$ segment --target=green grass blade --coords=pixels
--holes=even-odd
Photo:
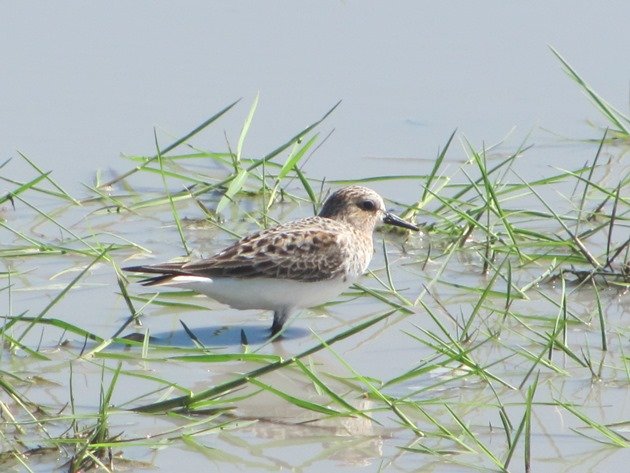
[[[560,54],[557,50],[550,46],[551,51],[562,64],[564,67],[568,75],[578,84],[583,91],[589,97],[604,116],[617,127],[618,131],[622,132],[626,135],[630,135],[630,130],[623,122],[630,124],[630,118],[625,116],[609,104],[595,92],[589,84],[584,81],[581,77]]]
[[[255,98],[252,104],[247,117],[244,123],[237,143],[236,160],[238,162],[240,162],[242,154],[244,142],[249,130],[259,102],[259,93],[257,93]]]

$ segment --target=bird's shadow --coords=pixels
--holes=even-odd
[[[209,347],[240,346],[245,344],[252,345],[264,344],[270,340],[271,335],[268,327],[253,325],[239,325],[235,326],[221,325],[198,327],[190,328],[186,326],[181,330],[171,331],[151,334],[149,342],[154,345],[186,348],[195,346],[199,344]],[[309,334],[308,330],[298,327],[288,326],[277,339],[285,341],[302,338]],[[143,334],[139,333],[124,337],[142,342]]]

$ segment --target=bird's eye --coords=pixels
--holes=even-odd
[[[358,203],[359,208],[360,208],[365,211],[374,211],[376,208],[376,204],[374,201],[370,200],[363,200]]]

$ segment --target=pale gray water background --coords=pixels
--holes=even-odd
[[[281,2],[111,2],[100,4],[62,1],[36,4],[29,2],[4,4],[0,18],[0,158],[7,159],[18,149],[54,173],[55,177],[72,189],[89,180],[96,169],[120,169],[119,153],[153,154],[153,126],[177,138],[232,101],[243,96],[243,106],[210,132],[219,137],[228,128],[234,143],[240,125],[256,92],[262,97],[245,150],[253,156],[268,152],[301,127],[313,122],[341,98],[342,105],[322,128],[336,131],[307,169],[309,174],[330,179],[382,174],[403,165],[394,160],[389,164],[362,159],[368,157],[416,158],[406,169],[423,170],[418,158],[431,160],[455,128],[476,146],[497,143],[515,126],[513,145],[533,131],[537,145],[550,137],[538,127],[572,138],[599,137],[585,121],[604,123],[578,89],[567,78],[547,47],[554,46],[605,98],[622,109],[628,105],[630,63],[627,59],[629,2],[531,2],[520,7],[504,2],[327,2],[305,3]],[[567,151],[541,157],[537,167],[584,162]],[[200,146],[213,141],[206,134],[194,141]]]
[[[96,170],[125,171],[131,164],[119,158],[120,153],[154,154],[153,125],[164,145],[188,131],[232,101],[243,96],[243,102],[217,125],[193,140],[203,149],[223,148],[225,130],[233,147],[253,97],[260,92],[260,104],[244,149],[251,156],[263,155],[321,116],[341,98],[342,104],[321,127],[322,132],[335,131],[304,169],[309,176],[331,180],[390,174],[426,174],[437,152],[456,127],[460,133],[447,158],[455,168],[467,157],[458,141],[465,137],[477,147],[496,143],[512,132],[498,152],[510,153],[531,133],[528,143],[537,144],[517,171],[528,180],[549,175],[548,167],[575,168],[594,157],[596,145],[562,141],[561,137],[599,139],[602,132],[586,123],[606,124],[547,49],[551,44],[609,101],[627,112],[630,73],[628,20],[629,2],[533,2],[519,6],[505,2],[325,2],[309,3],[277,2],[209,3],[141,2],[94,4],[64,1],[38,4],[27,2],[2,5],[0,19],[0,161],[15,158],[1,173],[17,180],[33,174],[15,155],[16,148],[47,170],[73,194],[81,195],[83,182],[90,183]],[[216,442],[211,435],[206,443],[244,459],[213,462],[197,451],[170,448],[142,458],[166,472],[182,468],[182,453],[190,470],[220,468],[222,472],[294,466],[305,471],[376,471],[381,463],[397,471],[462,471],[455,466],[430,461],[419,455],[401,455],[397,447],[406,443],[387,428],[370,435],[374,425],[344,426],[361,440],[343,449],[334,426],[324,434],[297,427],[261,423],[246,430],[222,434]],[[107,336],[128,316],[110,272],[97,273],[61,302],[53,315]],[[598,471],[622,467],[630,458],[627,452],[598,451],[592,441],[555,445],[560,436],[538,439],[536,471]],[[241,325],[255,335],[270,322],[251,312],[215,311],[212,320],[196,311],[186,313],[152,310],[151,334],[168,334],[185,341],[178,319],[201,331],[226,326],[237,344]],[[352,338],[336,348],[360,370],[369,366],[371,375],[385,378],[398,357],[416,350],[418,359],[425,355],[414,342],[376,334],[355,346]],[[12,299],[13,313],[43,307],[69,280],[69,276],[50,279],[56,272],[73,269],[70,261],[42,260],[17,263],[34,269],[19,281]],[[294,353],[314,344],[308,326],[326,336],[384,307],[360,300],[332,308],[327,319],[312,313],[290,328],[297,337],[276,350]],[[160,261],[183,253],[167,211],[154,217],[158,229],[139,226],[123,229],[127,217],[104,220],[110,229],[149,247]],[[164,376],[199,390],[230,375],[202,364]],[[98,401],[100,366],[87,363],[82,373],[75,374],[75,387],[89,413]],[[60,351],[58,387],[27,393],[34,401],[63,405],[67,396],[66,355]],[[134,435],[162,430],[173,420],[145,418],[136,424],[123,414],[117,427]],[[417,198],[418,187],[405,181],[375,185],[390,199],[409,202]],[[557,388],[577,402],[595,395],[588,374]],[[270,400],[268,405],[252,404],[252,412],[294,420],[303,413]],[[228,240],[211,240],[206,229],[188,229],[189,240],[203,252],[213,251]],[[626,419],[630,402],[622,390],[602,393],[602,406],[616,405],[615,413]],[[538,432],[564,433],[561,415],[550,411],[548,419],[537,419]],[[612,324],[628,317],[628,297],[606,308]],[[416,266],[395,274],[401,288],[420,278],[430,279]],[[472,285],[480,281],[465,268],[453,280]],[[308,214],[308,207],[277,212],[278,218]],[[18,226],[21,213],[3,209]],[[578,301],[586,313],[592,310],[593,300]],[[388,250],[395,259],[400,242],[392,241]],[[411,245],[421,253],[425,244],[418,238]],[[383,267],[378,250],[372,268]],[[199,216],[192,205],[182,215]],[[69,218],[80,225],[82,210]],[[121,387],[120,401],[133,397]],[[13,369],[28,372],[17,359]],[[323,353],[317,360],[325,364],[331,357]],[[522,402],[522,392],[513,393],[515,402]],[[487,425],[489,420],[479,417],[475,425]],[[44,346],[52,346],[57,340],[44,340]]]

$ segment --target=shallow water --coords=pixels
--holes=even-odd
[[[301,127],[313,122],[339,100],[344,102],[322,129],[322,135],[335,131],[306,169],[312,176],[330,179],[423,172],[454,129],[479,148],[500,142],[515,127],[508,149],[513,149],[532,132],[535,144],[556,143],[556,137],[601,138],[587,123],[606,124],[565,74],[547,47],[554,46],[603,97],[623,111],[627,103],[630,66],[625,60],[628,35],[625,20],[630,9],[626,1],[608,2],[601,8],[567,2],[533,4],[524,9],[496,1],[473,5],[465,2],[442,4],[403,2],[396,6],[333,1],[290,8],[280,2],[248,2],[237,5],[190,2],[186,9],[168,3],[142,2],[102,6],[63,1],[36,8],[27,2],[8,7],[0,20],[0,49],[5,72],[0,78],[2,137],[0,148],[3,160],[21,150],[72,190],[89,181],[95,170],[120,170],[119,153],[154,154],[153,125],[157,128],[162,145],[190,130],[236,98],[244,97],[240,108],[193,141],[201,148],[225,147],[224,131],[234,148],[252,97],[260,92],[260,103],[245,149],[254,156],[268,152]],[[593,155],[575,149],[544,151],[524,177],[528,180],[547,166],[578,165]],[[465,159],[460,146],[448,158]]]
[[[151,156],[155,151],[151,126],[157,122],[160,145],[168,144],[238,97],[245,96],[238,108],[192,141],[200,149],[224,150],[226,137],[233,149],[254,94],[262,98],[244,147],[247,155],[263,156],[343,99],[342,105],[321,126],[322,137],[335,130],[303,168],[310,178],[332,181],[387,175],[428,174],[437,153],[455,127],[459,133],[447,156],[443,175],[467,182],[459,167],[467,160],[465,139],[479,149],[506,140],[487,154],[491,164],[513,153],[523,141],[534,145],[515,166],[509,181],[547,177],[558,169],[575,169],[594,159],[598,143],[566,142],[562,137],[601,140],[604,121],[562,70],[546,46],[555,46],[601,94],[623,110],[628,96],[627,27],[630,8],[624,1],[597,9],[566,2],[520,9],[497,2],[441,5],[410,3],[397,6],[334,2],[289,9],[283,3],[191,4],[185,9],[168,4],[86,5],[58,2],[53,6],[13,5],[0,20],[0,47],[7,72],[0,77],[2,136],[0,163],[13,158],[0,172],[5,179],[28,180],[37,174],[13,150],[20,149],[78,198],[89,194],[80,183],[91,182],[95,169],[103,169],[102,181],[134,166],[118,156],[119,152]],[[518,389],[542,349],[539,334],[553,329],[561,293],[559,282],[543,283],[509,308],[521,318],[503,318],[501,295],[480,313],[468,346],[475,361],[501,380],[490,386],[453,363],[382,387],[384,394],[421,403],[425,413],[410,405],[401,409],[428,437],[417,437],[366,391],[354,372],[383,382],[435,362],[436,342],[427,333],[456,336],[475,306],[488,281],[479,252],[468,248],[446,257],[447,241],[438,235],[400,236],[377,232],[372,274],[361,283],[382,290],[376,278],[387,279],[381,242],[384,237],[393,281],[402,297],[424,302],[437,320],[416,305],[409,316],[398,315],[332,346],[348,366],[326,349],[310,357],[309,364],[344,399],[374,417],[327,417],[298,407],[268,392],[233,402],[236,408],[221,418],[227,427],[206,432],[184,417],[112,411],[109,428],[129,441],[183,427],[161,450],[154,444],[123,447],[117,465],[135,471],[180,471],[184,454],[188,470],[293,469],[303,471],[458,471],[496,468],[487,456],[469,452],[441,437],[424,413],[459,433],[448,405],[492,452],[504,459],[507,448],[497,405],[500,401],[513,423],[521,422],[526,389],[540,370],[532,421],[532,461],[535,471],[600,471],[624,468],[629,449],[606,447],[580,434],[594,434],[555,401],[571,402],[585,415],[626,433],[630,407],[627,367],[629,298],[619,287],[599,289],[610,346],[603,353],[593,289],[569,287],[569,347],[592,361],[593,366],[580,366],[559,349],[552,353],[553,368],[538,368]],[[241,353],[242,330],[253,349],[287,358],[390,308],[387,303],[350,291],[335,304],[302,313],[279,344],[263,345],[270,314],[226,309],[205,298],[160,298],[212,310],[152,305],[145,310],[142,325],[123,332],[148,332],[155,342],[144,360],[140,349],[112,345],[94,358],[78,358],[97,344],[57,328],[36,325],[20,342],[50,359],[39,360],[21,350],[1,352],[2,370],[27,400],[59,413],[73,399],[76,412],[91,416],[98,408],[102,379],[109,380],[120,358],[124,372],[115,389],[111,405],[124,408],[158,399],[149,393],[161,386],[147,375],[198,392],[261,365],[253,362],[184,362],[164,359],[194,345],[179,320],[218,353]],[[65,225],[65,231],[19,200],[0,209],[7,226],[40,241],[80,248],[70,235],[96,235],[90,242],[122,243],[124,237],[152,253],[126,247],[113,253],[118,264],[165,260],[185,253],[168,206],[129,213],[95,213],[103,204],[63,205],[55,198],[29,191],[23,199]],[[93,258],[55,253],[2,258],[1,300],[5,315],[38,315]],[[130,316],[110,264],[99,261],[47,315],[104,337],[111,336]],[[196,253],[209,254],[257,226],[243,213],[257,211],[261,202],[254,196],[226,208],[224,230],[206,221],[196,204],[180,205],[186,239]],[[264,383],[314,403],[330,402],[296,367],[263,376]],[[419,198],[422,179],[371,182],[397,210]],[[31,448],[65,432],[68,420],[50,422],[44,435],[37,428],[20,435],[5,418],[0,452],[11,451],[13,438],[23,438]],[[627,155],[622,146],[605,148],[599,182],[612,188],[628,172]],[[541,187],[543,196],[564,212],[574,207],[572,182]],[[28,456],[25,463],[36,472],[60,468],[69,457],[56,451]],[[271,208],[271,216],[280,221],[312,214],[311,206],[289,202]],[[521,268],[514,262],[515,285],[523,286],[545,271],[549,260]],[[135,189],[152,196],[161,191],[161,177],[144,173],[131,179]],[[5,249],[27,244],[5,227],[0,241]],[[523,194],[513,208],[541,208],[538,199]],[[4,392],[0,398],[24,423],[23,410]],[[509,471],[523,471],[522,438]],[[198,169],[214,177],[224,171],[204,162]],[[3,458],[2,469],[25,471],[19,464]],[[411,451],[420,447],[446,451],[440,455]],[[607,242],[599,237],[592,248],[599,255]],[[208,208],[216,205],[217,194],[203,199]],[[212,417],[199,416],[196,420],[215,427]],[[549,233],[562,233],[560,226],[547,223]],[[252,385],[229,396],[256,392]],[[432,223],[432,216],[420,214],[418,221]],[[503,290],[506,282],[498,280],[492,289]],[[297,178],[288,187],[299,194]],[[1,194],[15,186],[4,181]],[[132,284],[132,296],[145,291]],[[615,242],[628,230],[621,226]]]
[[[144,376],[162,379],[198,393],[260,365],[235,361],[218,363],[164,361],[164,357],[186,354],[175,347],[194,347],[190,337],[182,328],[180,320],[214,353],[240,353],[243,332],[252,349],[288,358],[318,343],[316,337],[327,338],[386,310],[388,305],[350,290],[339,304],[303,313],[289,328],[282,342],[265,344],[271,314],[226,309],[204,297],[160,298],[194,304],[199,308],[147,307],[142,327],[131,327],[124,333],[149,333],[153,340],[148,359],[141,359],[139,349],[113,345],[94,358],[77,359],[77,355],[92,350],[97,344],[53,328],[37,326],[21,341],[51,359],[41,362],[21,353],[3,353],[3,369],[31,381],[23,393],[32,402],[61,409],[72,392],[76,411],[90,415],[97,409],[102,376],[109,379],[119,357],[124,371],[113,395],[112,406],[147,404],[156,385]],[[440,471],[459,471],[470,463],[492,468],[492,464],[431,435],[425,440],[414,435],[377,402],[357,396],[353,372],[326,350],[309,357],[309,364],[327,381],[328,387],[364,411],[375,409],[372,421],[362,418],[329,419],[292,405],[267,392],[235,403],[235,409],[226,416],[227,430],[193,434],[188,443],[177,440],[166,449],[125,447],[120,465],[132,460],[134,472],[158,466],[167,471],[176,467],[178,452],[185,452],[191,464],[229,471],[250,468],[346,469],[387,467],[414,472],[420,465]],[[599,380],[558,351],[552,358],[557,370],[542,370],[535,399],[537,404],[532,421],[534,458],[537,467],[551,472],[561,464],[582,471],[611,467],[626,457],[623,449],[604,449],[597,443],[573,433],[570,428],[584,428],[566,413],[548,403],[558,399],[577,404],[581,411],[603,423],[616,423],[628,413],[628,386],[619,357],[627,334],[628,294],[613,288],[600,290],[610,343],[607,355],[599,350],[599,329],[592,289],[570,290],[570,314],[582,322],[572,324],[567,338],[574,351],[586,350],[598,370]],[[430,285],[422,300],[438,318],[433,321],[420,306],[407,316],[398,313],[386,321],[331,347],[358,373],[385,382],[413,368],[428,364],[436,354],[426,333],[441,334],[438,320],[455,336],[473,308],[479,295],[461,287],[486,287],[489,277],[482,274],[477,252],[464,250],[455,255],[435,282],[444,260],[439,237],[422,234],[406,238],[377,232],[376,254],[371,266],[375,277],[386,278],[380,242],[384,237],[394,284],[401,295],[413,301]],[[500,312],[483,311],[469,345],[475,361],[501,380],[493,389],[515,423],[521,418],[525,391],[518,388],[532,365],[524,350],[537,355],[541,347],[536,333],[548,331],[558,311],[559,288],[545,282],[524,301],[515,301],[510,310],[524,318],[505,320]],[[504,440],[494,398],[486,383],[450,363],[382,389],[388,395],[420,403],[431,416],[450,425],[445,405],[462,415],[479,440],[501,453]],[[115,276],[110,265],[98,263],[48,315],[105,337],[112,335],[130,314],[115,284]],[[35,315],[63,289],[86,263],[85,258],[69,255],[5,259],[15,273],[10,293],[11,314],[26,312]],[[178,237],[169,212],[128,215],[112,214],[94,219],[80,217],[91,213],[89,206],[57,213],[58,220],[71,223],[78,235],[107,229],[152,250],[155,258],[175,257]],[[156,435],[181,425],[191,430],[188,420],[114,410],[110,417],[110,431],[132,438]],[[295,367],[262,377],[263,382],[289,394],[320,404],[330,402]],[[23,215],[10,224],[38,229],[35,234],[48,235],[52,225]],[[198,248],[205,253],[223,247],[230,237],[215,230]],[[453,452],[443,458],[401,450],[421,446]],[[34,455],[29,466],[45,472],[55,460]],[[151,256],[129,249],[116,252],[121,266],[133,258]],[[197,223],[184,227],[191,243],[200,241],[203,229]],[[514,272],[516,286],[533,279],[536,270]],[[433,429],[415,409],[409,408],[408,416],[429,432]],[[49,435],[61,434],[64,422],[52,422]],[[522,452],[517,450],[514,461],[516,472],[522,464]],[[372,276],[361,282],[374,289],[380,287]],[[256,391],[250,386],[231,395],[239,397]],[[235,222],[234,229],[240,232],[253,225]],[[131,294],[146,292],[139,286],[131,285]],[[194,205],[180,207],[182,213],[194,212]],[[286,218],[309,211],[299,207]],[[498,331],[487,343],[479,342]],[[502,297],[493,302],[500,308]]]

